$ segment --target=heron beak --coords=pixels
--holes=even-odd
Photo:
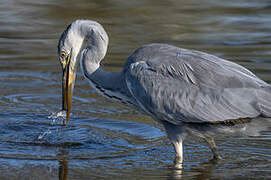
[[[69,58],[66,65],[63,69],[62,84],[62,110],[65,110],[67,114],[66,115],[66,125],[68,125],[71,108],[72,97],[73,93],[75,77],[75,70],[71,67],[70,62],[70,57],[67,58]]]

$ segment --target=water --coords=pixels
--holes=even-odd
[[[86,18],[96,20],[103,24],[109,35],[110,41],[109,51],[103,63],[104,69],[112,71],[119,71],[127,58],[135,49],[144,44],[155,42],[169,43],[181,47],[205,51],[236,62],[248,68],[267,82],[271,82],[271,65],[270,61],[271,33],[271,5],[269,0],[256,1],[240,0],[241,1],[206,0],[202,1],[180,0],[165,1],[159,0],[135,1],[116,0],[91,1],[83,0],[62,2],[54,0],[45,1],[39,0],[18,1],[10,0],[2,0],[0,11],[0,160],[0,179],[128,179],[245,179],[271,179],[271,143],[270,132],[266,132],[264,137],[255,138],[217,137],[219,152],[225,160],[214,163],[210,162],[211,154],[205,143],[201,140],[189,138],[185,142],[185,161],[181,170],[173,167],[174,151],[162,128],[152,120],[138,112],[123,106],[108,102],[93,91],[79,72],[75,87],[70,124],[67,128],[61,125],[61,119],[49,118],[52,113],[61,109],[61,70],[56,54],[56,47],[59,36],[66,26],[74,20],[80,18]]]

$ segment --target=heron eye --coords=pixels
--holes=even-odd
[[[66,54],[63,50],[60,54],[61,59],[62,58],[65,58],[66,56]]]

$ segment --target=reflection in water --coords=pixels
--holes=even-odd
[[[67,153],[69,152],[64,149],[62,147],[59,151],[58,149],[58,158],[59,156],[58,163],[58,174],[59,180],[67,180],[68,178],[68,159],[65,157],[68,157],[69,154]]]
[[[192,167],[188,172],[191,171],[194,173],[193,178],[194,179],[204,180],[208,180],[211,179],[212,174],[213,170],[220,160],[216,159],[213,159],[206,162],[204,162]],[[182,175],[186,175],[188,169],[185,168],[183,163],[179,163],[178,161],[175,161],[174,166],[170,167],[171,171],[170,172],[168,175],[168,179],[180,180],[181,179],[185,178],[187,177]]]
[[[172,172],[172,177],[177,180],[182,178],[183,168],[183,164],[182,160],[179,161],[176,159],[175,158],[174,165]],[[171,177],[170,175],[169,177]]]
[[[191,168],[188,172],[190,171],[195,172],[194,179],[205,180],[207,180],[211,178],[212,172],[218,161],[219,160],[210,160],[210,161],[202,163],[196,166]],[[186,170],[183,165],[183,163],[178,163],[180,162],[175,161],[174,165],[170,165],[168,168],[169,171],[167,175],[167,179],[174,180],[178,180],[183,179],[183,174],[186,174]],[[59,180],[67,180],[68,178],[68,168],[69,170],[68,160],[64,158],[59,160],[58,159],[59,165],[58,170],[58,174]],[[162,171],[166,171],[166,169],[162,169]]]
[[[191,168],[191,171],[197,172],[197,174],[193,177],[196,179],[203,180],[207,180],[211,179],[211,176],[214,168],[217,163],[217,160],[213,159],[215,160],[211,160],[207,162],[202,163],[196,167]]]
[[[59,180],[67,180],[68,178],[68,160],[62,159],[60,160],[59,161],[59,165],[58,174]]]

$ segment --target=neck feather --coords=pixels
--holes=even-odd
[[[84,74],[87,80],[89,80],[91,86],[101,95],[109,99],[109,100],[117,102],[131,106],[135,106],[135,102],[130,93],[125,81],[125,77],[123,73],[123,71],[119,72],[110,72],[104,71],[99,65],[98,68],[93,72],[89,73],[87,69],[88,68],[82,67],[82,69]]]
[[[102,89],[110,91],[120,92],[124,85],[125,87],[126,85],[122,70],[121,72],[110,72],[104,71],[100,65],[99,61],[97,60],[89,59],[92,58],[99,58],[99,56],[95,55],[95,52],[87,52],[92,50],[84,50],[81,57],[82,57],[80,61],[81,69],[86,79],[90,81],[91,86],[97,90],[98,89]],[[94,54],[90,57],[91,56],[85,56],[88,54]]]
[[[81,40],[81,48],[77,50],[76,54],[78,54],[77,59],[78,63],[80,60],[81,69],[84,75],[89,81],[92,87],[98,91],[102,95],[112,100],[118,101],[125,104],[134,104],[128,89],[126,85],[125,78],[123,72],[107,72],[103,70],[100,66],[100,62],[104,57],[106,53],[108,44],[108,37],[106,33],[101,25],[95,22],[91,21],[79,21],[74,23],[78,28],[78,34]]]

